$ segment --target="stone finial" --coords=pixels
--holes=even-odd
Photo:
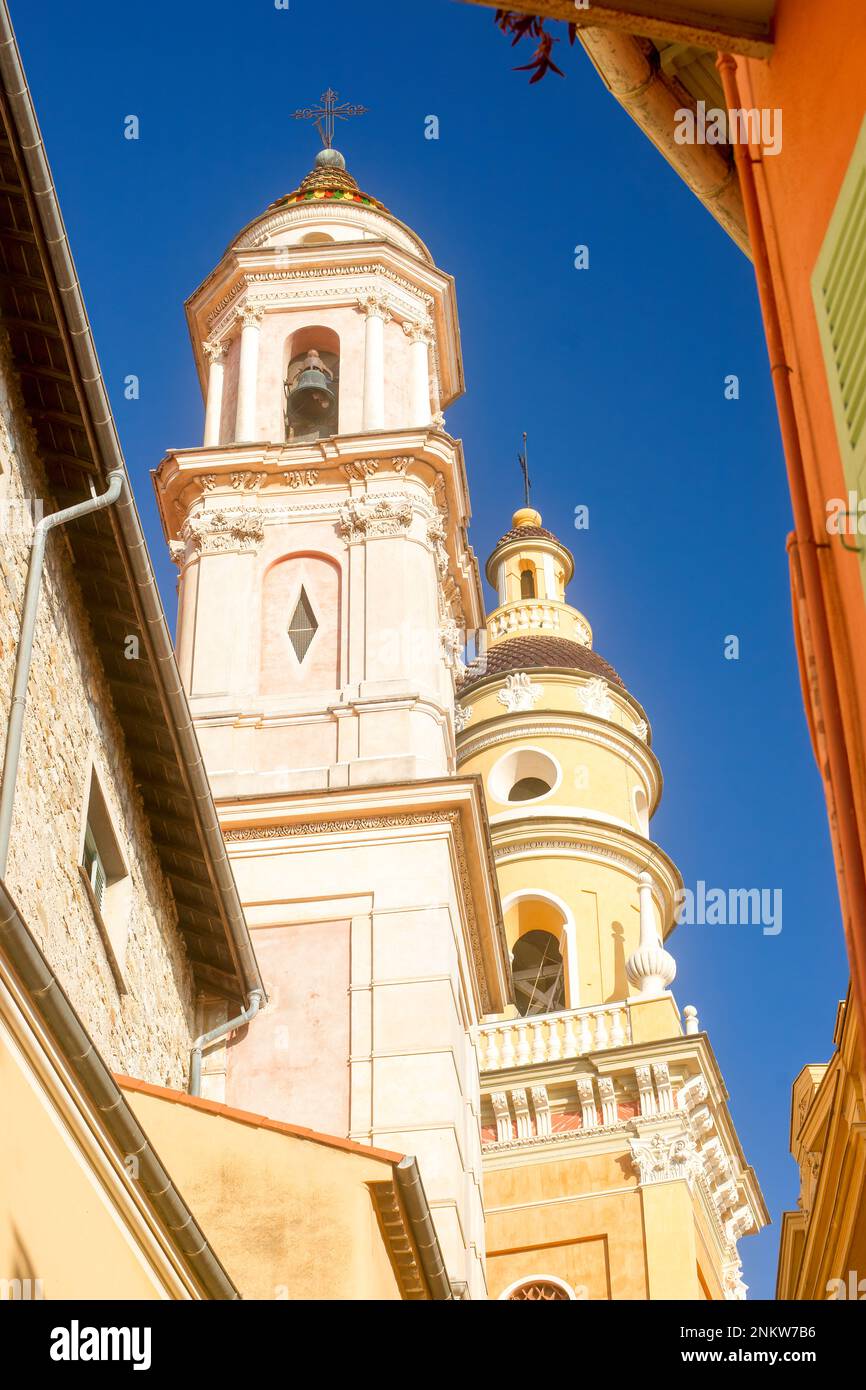
[[[663,948],[656,929],[652,905],[652,879],[648,873],[644,872],[638,876],[638,888],[640,908],[640,940],[638,948],[626,962],[626,973],[631,983],[646,997],[663,993],[675,978],[676,966],[674,958]]]
[[[683,1013],[685,1021],[685,1035],[695,1035],[700,1032],[700,1028],[697,1009],[692,1004],[684,1007]]]

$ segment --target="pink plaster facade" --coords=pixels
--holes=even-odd
[[[226,1098],[233,1107],[340,1136],[348,1134],[350,1122],[350,924],[349,920],[292,924],[258,929],[254,934],[254,944],[260,967],[268,982],[269,1001],[261,1020],[235,1037],[227,1050]]]

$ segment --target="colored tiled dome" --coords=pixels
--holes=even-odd
[[[317,158],[315,166],[295,191],[278,199],[270,206],[269,211],[286,206],[311,202],[328,202],[351,203],[385,212],[389,211],[382,203],[361,191],[356,181],[345,167],[345,161],[333,150],[322,150]]]
[[[624,688],[624,683],[614,669],[600,656],[590,648],[564,638],[540,635],[509,638],[493,645],[469,665],[461,685],[461,693],[465,693],[471,686],[488,677],[532,669],[547,668],[574,670],[602,677]]]
[[[553,541],[560,545],[563,543],[550,531],[542,526],[527,525],[514,527],[502,536],[497,543],[496,548],[510,541],[528,538],[545,538]]]

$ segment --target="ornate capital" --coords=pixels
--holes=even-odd
[[[337,525],[339,534],[345,537],[350,544],[377,538],[406,535],[411,527],[413,516],[411,499],[405,493],[385,496],[351,499],[343,503]]]
[[[650,1138],[630,1139],[632,1161],[642,1185],[679,1179],[691,1181],[700,1173],[702,1167],[695,1141],[685,1131],[672,1134],[655,1134]]]
[[[252,301],[248,301],[244,305],[240,306],[236,312],[236,321],[244,328],[250,326],[254,326],[258,327],[261,323],[264,312],[264,307],[259,303]]]
[[[412,343],[422,342],[429,346],[433,341],[434,334],[432,321],[428,319],[420,321],[405,319],[402,324],[403,331]]]
[[[387,323],[392,316],[392,310],[388,299],[383,294],[371,293],[362,297],[357,304],[358,311],[363,313],[366,318],[378,318]]]
[[[190,542],[194,551],[200,555],[235,551],[240,552],[256,552],[263,538],[264,530],[264,513],[258,508],[237,508],[204,511],[186,519],[181,534],[184,542]]]
[[[226,340],[219,340],[209,339],[202,344],[202,350],[211,365],[215,363],[221,363],[224,359],[228,349],[228,344]]]

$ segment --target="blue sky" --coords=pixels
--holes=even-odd
[[[753,1297],[773,1294],[781,1210],[796,1204],[797,1172],[787,1152],[790,1084],[800,1067],[830,1055],[835,1007],[847,976],[822,793],[807,738],[793,648],[785,548],[790,509],[752,268],[603,88],[580,48],[559,47],[566,75],[530,88],[488,11],[445,0],[291,1],[287,12],[267,0],[131,4],[9,0],[128,463],[168,609],[174,615],[174,570],[167,562],[148,475],[168,447],[200,443],[203,411],[181,306],[239,228],[309,171],[318,144],[315,133],[289,116],[330,85],[371,112],[341,129],[337,141],[358,181],[424,237],[440,265],[456,277],[468,390],[448,415],[448,428],[465,443],[473,507],[472,542],[483,562],[522,497],[516,459],[522,429],[529,432],[534,504],[576,554],[571,598],[593,623],[596,644],[648,711],[666,783],[652,835],[676,860],[687,884],[783,890],[783,930],[768,937],[757,926],[682,926],[670,941],[678,962],[677,1001],[696,1005],[723,1069],[740,1138],[760,1180],[775,1224],[740,1245]],[[124,400],[125,374],[141,377],[141,399]],[[140,141],[123,139],[124,116],[140,117]],[[590,530],[574,531],[574,508],[589,505]],[[740,400],[724,400],[724,377],[740,377]],[[425,116],[439,116],[440,140],[424,139]],[[573,268],[577,244],[590,247],[589,270]],[[728,634],[740,638],[740,660],[723,659]]]

